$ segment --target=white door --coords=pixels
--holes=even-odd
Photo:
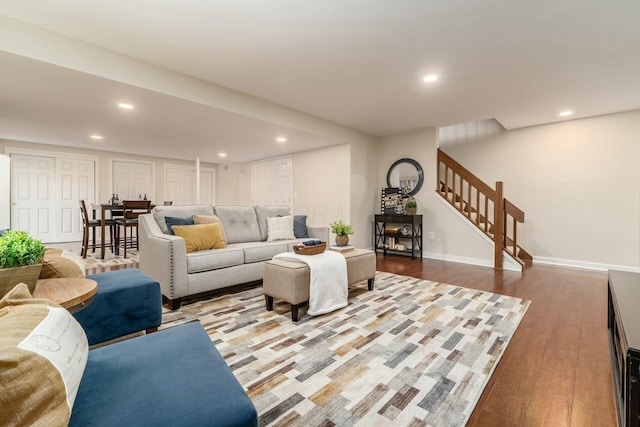
[[[79,200],[85,200],[88,208],[96,198],[94,193],[95,183],[94,162],[90,160],[62,158],[56,158],[56,174],[58,195],[56,208],[58,221],[56,241],[61,242],[79,241],[82,237],[82,220],[80,216]]]
[[[292,172],[291,174],[292,160],[291,155],[277,158],[253,162],[252,165],[252,187],[253,203],[258,204],[266,204],[291,205]]]
[[[148,200],[153,200],[154,195],[153,174],[153,167],[152,163],[115,160],[112,163],[112,193],[117,194],[120,200],[137,200],[141,196],[147,195]]]
[[[196,193],[196,170],[194,167],[181,165],[165,165],[165,193],[164,200],[172,201],[174,205],[190,205],[198,203]],[[200,169],[200,204],[215,204],[215,196],[214,192],[215,186],[215,169]]]
[[[11,169],[12,173],[11,184],[11,229],[27,231],[33,237],[45,242],[54,242],[56,236],[55,227],[56,221],[55,207],[56,203],[55,190],[55,158],[27,155],[11,154]]]
[[[84,198],[90,205],[95,199],[95,161],[86,159],[78,159],[50,156],[38,156],[23,154],[11,154],[11,228],[27,231],[31,235],[44,243],[78,241],[82,239],[82,226],[79,207],[79,200]]]

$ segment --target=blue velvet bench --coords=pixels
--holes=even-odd
[[[213,344],[200,323],[194,322],[90,350],[86,366],[73,407],[69,426],[179,426],[183,427],[220,426],[238,427],[258,425],[257,412],[253,404]]]
[[[137,268],[128,268],[85,276],[96,281],[98,285],[98,291],[92,302],[83,309],[73,314],[85,331],[90,345],[99,343],[140,331],[154,332],[161,325],[162,319],[162,300],[160,286],[158,282]]]

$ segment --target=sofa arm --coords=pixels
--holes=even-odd
[[[326,226],[307,226],[307,231],[310,238],[319,239],[323,241],[328,242],[329,240],[329,228]]]
[[[140,260],[139,269],[154,278],[160,283],[162,293],[166,298],[173,300],[188,295],[187,284],[187,272],[186,247],[184,239],[180,237],[163,233],[151,213],[139,216],[139,233],[140,247],[139,256]]]

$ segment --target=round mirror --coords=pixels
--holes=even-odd
[[[401,188],[404,194],[415,195],[420,189],[423,184],[424,178],[423,170],[418,162],[409,158],[403,158],[393,163],[389,169],[387,175],[387,186],[390,187]]]

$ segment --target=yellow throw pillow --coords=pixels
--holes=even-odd
[[[219,249],[227,247],[222,235],[221,226],[216,223],[211,224],[200,224],[180,226],[173,226],[173,230],[176,236],[182,237],[185,241],[186,245],[186,252],[189,253],[210,249]]]
[[[225,243],[228,243],[224,230],[223,224],[219,217],[215,215],[193,215],[194,224],[210,224],[215,223],[219,224],[222,234],[223,239]]]

